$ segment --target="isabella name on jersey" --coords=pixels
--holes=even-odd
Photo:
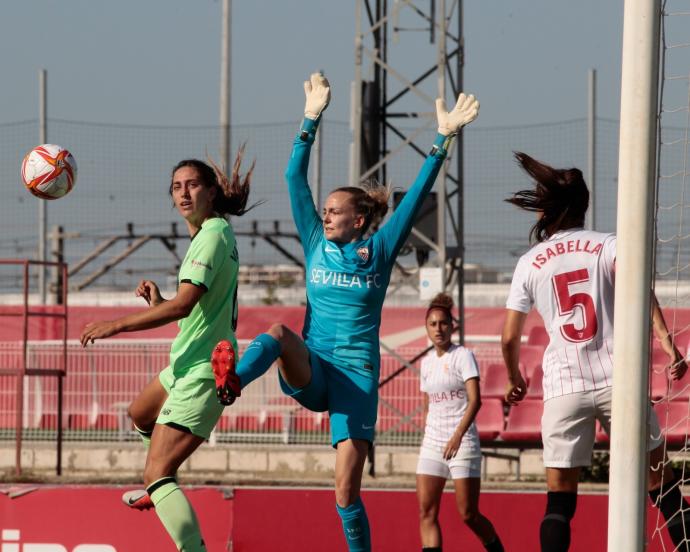
[[[441,392],[435,392],[429,393],[429,401],[433,403],[438,403],[452,400],[461,399],[465,397],[465,392],[461,388],[456,390],[451,390],[448,392],[445,391]]]
[[[603,243],[597,243],[593,244],[590,240],[585,240],[584,243],[580,240],[569,240],[565,242],[558,242],[549,246],[541,253],[537,255],[531,265],[539,270],[544,265],[552,258],[569,253],[585,253],[597,255],[602,251]]]
[[[315,268],[311,270],[310,283],[337,287],[352,288],[352,287],[369,289],[374,288],[381,288],[382,284],[382,276],[378,273],[362,275],[362,277],[356,274],[350,274],[338,272]]]

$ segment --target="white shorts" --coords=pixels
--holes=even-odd
[[[480,478],[482,457],[465,458],[460,458],[456,457],[449,460],[445,460],[441,452],[425,447],[421,447],[416,472],[419,475],[427,475],[439,477],[446,479],[450,478],[454,479]]]
[[[597,419],[606,433],[610,436],[611,420],[611,408],[612,388],[608,387],[603,389],[576,393],[555,397],[545,401],[542,422],[543,459],[545,467],[564,468],[590,466],[596,430]],[[661,445],[663,441],[657,417],[650,404],[648,408],[648,452]]]

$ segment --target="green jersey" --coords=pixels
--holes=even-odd
[[[213,379],[210,361],[212,350],[220,340],[229,339],[236,351],[237,345],[235,334],[238,313],[237,296],[237,284],[239,263],[235,237],[232,228],[225,219],[217,217],[206,220],[193,238],[179,271],[178,285],[185,282],[206,288],[206,292],[202,296],[189,315],[178,322],[180,330],[171,347],[170,358],[170,365],[176,377],[182,376],[194,369],[199,377]]]

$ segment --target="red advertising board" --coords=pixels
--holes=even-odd
[[[1,540],[0,551],[29,552],[33,549],[42,552],[152,552],[174,551],[175,547],[152,510],[143,512],[130,509],[121,502],[122,493],[128,488],[91,486],[24,486],[13,488],[4,488],[0,500]],[[233,502],[225,489],[205,487],[184,489],[199,517],[203,533],[209,552],[226,552],[233,523]],[[18,543],[21,547],[7,548],[11,543]],[[18,493],[34,489],[11,499],[14,493]]]
[[[125,488],[94,486],[23,486],[0,488],[0,549],[4,552],[173,552],[175,548],[153,511],[141,512],[128,509],[119,500]],[[209,552],[346,552],[332,490],[317,489],[238,488],[234,492],[218,487],[185,488],[198,516]],[[380,552],[416,551],[421,548],[418,534],[416,497],[413,490],[391,491],[380,490],[363,493],[372,528],[373,550]],[[538,533],[545,504],[545,493],[515,492],[484,492],[481,498],[481,510],[494,524],[508,551],[539,551]],[[572,524],[572,551],[602,552],[606,551],[607,495],[581,495],[578,500],[578,509]],[[478,540],[459,520],[452,493],[444,493],[440,518],[446,550],[484,551]],[[663,548],[658,533],[647,548],[654,552],[672,549],[667,540]],[[648,535],[652,535],[657,513],[650,509],[648,517]]]

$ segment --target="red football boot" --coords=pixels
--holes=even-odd
[[[216,345],[211,356],[211,362],[215,380],[217,397],[220,403],[227,406],[232,404],[241,394],[241,382],[235,371],[236,359],[234,348],[228,340],[222,340]]]

